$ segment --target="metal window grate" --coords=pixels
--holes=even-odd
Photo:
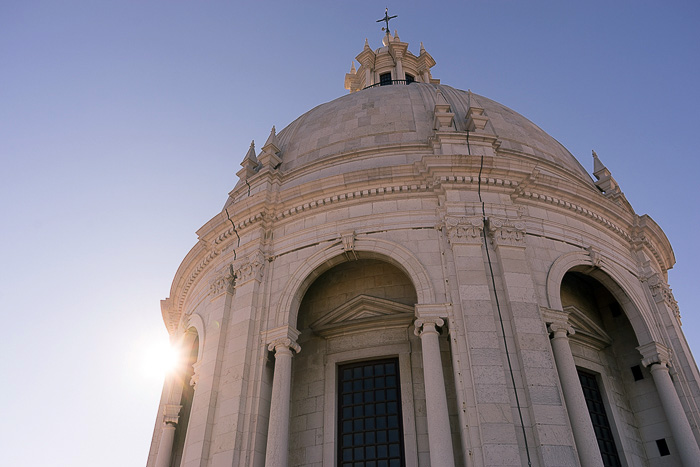
[[[398,364],[398,359],[354,363],[340,366],[338,377],[338,464],[342,467],[401,467],[405,466]]]
[[[605,467],[621,467],[620,460],[612,434],[612,430],[610,426],[603,402],[602,395],[597,382],[596,375],[578,370],[579,377],[590,416],[601,453],[602,459]]]

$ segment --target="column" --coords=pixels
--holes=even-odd
[[[155,465],[155,467],[169,467],[171,462],[171,458],[175,433],[179,417],[180,405],[166,404],[164,407],[164,422],[160,439]]]
[[[695,466],[700,458],[700,449],[691,428],[686,414],[677,393],[669,372],[668,363],[670,354],[669,350],[660,344],[650,343],[637,348],[643,356],[642,364],[650,369],[663,409],[682,462],[683,466]]]
[[[292,362],[293,350],[297,353],[301,350],[299,345],[289,337],[284,337],[272,341],[268,346],[268,350],[275,351],[275,363],[272,390],[266,453],[266,467],[286,467],[288,463],[290,406],[291,390]]]
[[[431,465],[445,467],[454,466],[454,459],[445,388],[440,351],[437,327],[445,325],[443,319],[435,317],[416,319],[415,326],[415,334],[421,337],[421,341],[425,387],[429,444]]]
[[[396,61],[396,79],[400,80],[404,80],[405,78],[405,74],[402,67],[402,62],[401,58],[397,58]]]
[[[549,325],[549,330],[553,335],[551,342],[554,357],[575,441],[580,461],[582,466],[603,466],[602,458],[582,389],[569,343],[568,335],[574,333],[573,329],[567,322],[554,322]]]

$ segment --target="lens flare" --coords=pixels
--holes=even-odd
[[[177,369],[180,363],[180,353],[178,348],[172,346],[167,342],[154,343],[142,349],[140,360],[142,373],[145,377],[162,379]]]

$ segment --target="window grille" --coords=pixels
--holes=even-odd
[[[579,377],[588,409],[596,436],[603,461],[605,467],[622,467],[614,440],[612,430],[604,406],[601,392],[595,375],[578,369]]]
[[[338,376],[338,465],[342,467],[401,467],[405,466],[399,376],[397,358],[374,361],[354,363],[340,366]]]

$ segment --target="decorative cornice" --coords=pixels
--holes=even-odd
[[[518,197],[521,198],[528,198],[537,201],[543,202],[564,208],[589,218],[593,220],[619,235],[627,241],[630,242],[632,239],[631,235],[626,231],[605,217],[577,204],[552,196],[524,190]]]
[[[314,332],[322,337],[327,338],[372,330],[394,328],[406,328],[410,326],[415,316],[413,307],[390,300],[370,296],[362,294],[341,305],[328,313],[324,313],[323,316],[309,325]]]
[[[189,274],[182,287],[176,287],[177,293],[172,297],[177,303],[170,306],[166,320],[166,325],[171,332],[178,324],[169,322],[181,315],[186,296],[199,275],[223,250],[220,246],[228,241],[243,229],[266,219],[271,221],[284,219],[322,206],[386,194],[406,194],[430,191],[444,184],[458,183],[479,184],[479,176],[437,176],[431,181],[419,183],[388,185],[347,192],[308,201],[275,213],[262,210],[253,214],[242,220],[233,220],[235,227],[230,227],[222,232],[209,244],[202,241],[205,246],[211,248],[206,255]],[[521,184],[517,181],[494,177],[481,177],[481,186],[508,187],[515,189],[517,198],[525,198],[558,206],[589,218],[612,231],[627,241],[633,242],[632,235],[605,217],[577,204],[553,196],[536,193],[527,189],[530,184],[526,180],[522,182],[523,190],[518,189]],[[659,253],[652,243],[643,235],[637,235],[636,244],[648,247],[662,267],[663,262]],[[537,174],[533,171],[529,178],[537,178]]]
[[[612,344],[612,338],[606,333],[604,329],[587,316],[585,313],[574,306],[567,306],[563,309],[568,313],[568,324],[575,331],[576,337],[573,339],[579,343],[587,345],[597,350],[603,349]],[[570,336],[575,332],[569,332]]]
[[[171,404],[165,404],[163,408],[163,420],[164,424],[177,425],[179,418],[179,413],[182,407],[181,405]]]
[[[424,192],[430,190],[433,186],[425,183],[414,183],[410,184],[383,186],[354,191],[347,192],[310,201],[282,211],[275,215],[275,221],[325,205],[361,198],[369,197],[379,195],[395,193]]]
[[[642,365],[645,367],[655,364],[659,364],[663,366],[670,366],[672,355],[670,349],[660,343],[654,342],[650,342],[636,348],[642,356]]]
[[[511,246],[524,247],[526,230],[524,221],[519,220],[515,220],[493,217],[489,217],[487,224],[487,230],[493,243],[497,246]]]
[[[465,216],[446,216],[443,223],[448,239],[451,244],[481,244],[481,233],[484,227],[483,217],[477,216],[467,217]]]

